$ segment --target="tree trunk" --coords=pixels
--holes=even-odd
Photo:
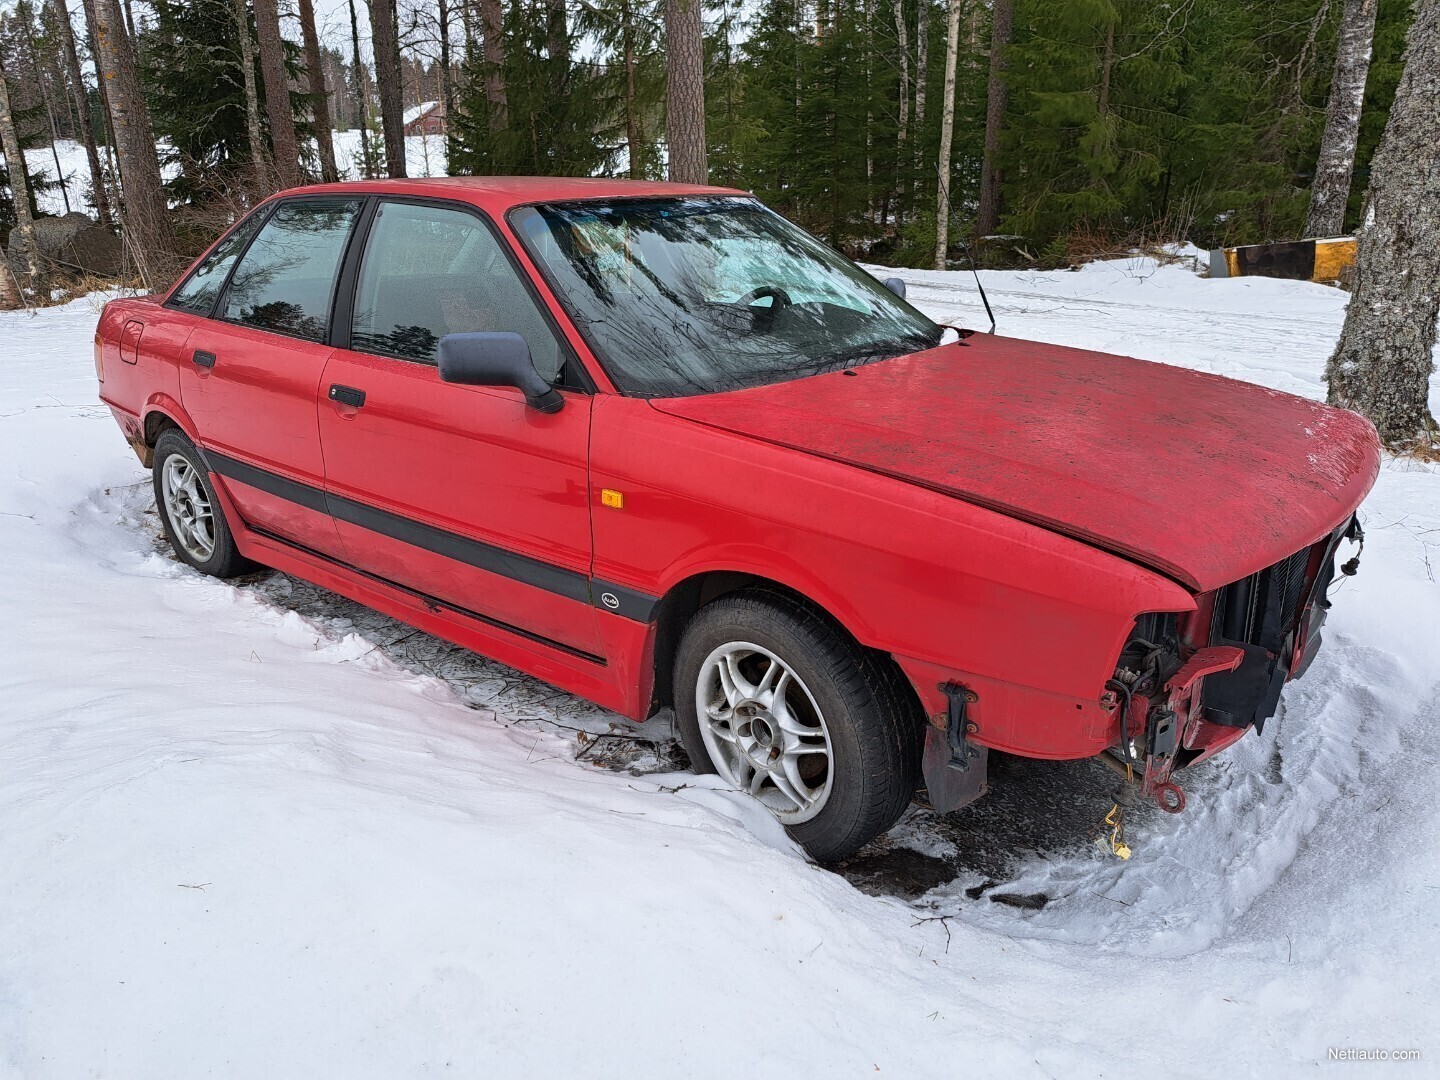
[[[26,164],[14,123],[8,86],[3,61],[3,51],[0,51],[0,146],[8,172],[15,210],[16,222],[14,231],[17,237],[15,248],[25,260],[31,291],[43,302],[48,299],[46,268],[35,241],[34,224],[31,208],[31,194]],[[23,295],[17,295],[18,303],[14,303],[6,296],[5,302],[16,308],[23,302]],[[0,281],[0,292],[9,293],[11,288]],[[0,269],[0,277],[10,278],[10,273]]]
[[[369,6],[377,87],[386,155],[387,175],[393,178],[406,176],[405,147],[403,126],[402,79],[394,0],[367,0]]]
[[[679,183],[705,184],[708,180],[707,153],[704,102],[704,62],[701,0],[665,0],[667,142],[669,151],[669,180]]]
[[[105,86],[124,198],[123,218],[130,249],[145,284],[153,289],[159,287],[174,268],[175,242],[162,180],[150,116],[144,99],[136,60],[118,0],[93,0],[96,58]]]
[[[982,160],[979,202],[975,230],[977,238],[992,234],[998,229],[1001,187],[1004,177],[999,165],[1001,133],[1008,102],[1008,83],[1005,53],[1010,41],[1012,24],[1012,0],[995,0],[992,18],[985,133]]]
[[[275,174],[282,189],[297,186],[300,180],[298,146],[291,105],[283,42],[280,31],[277,0],[253,0],[256,34]]]
[[[454,99],[453,82],[451,69],[450,0],[438,0],[438,19],[440,83],[440,94],[448,132],[454,110]]]
[[[930,0],[917,0],[917,28],[914,124],[915,134],[912,166],[917,175],[920,170],[922,145],[925,141],[924,131],[928,85],[928,59]]]
[[[0,246],[0,311],[15,310],[24,306],[24,300],[18,280],[14,276],[3,248]]]
[[[1326,368],[1330,402],[1360,411],[1374,422],[1384,443],[1395,449],[1436,448],[1440,442],[1427,402],[1440,303],[1440,0],[1416,0],[1408,36],[1405,64],[1382,140],[1373,158],[1371,181],[1358,238],[1355,286],[1337,347]]]
[[[949,0],[947,18],[946,57],[937,176],[936,237],[934,267],[937,271],[946,269],[950,213],[949,183],[951,174],[957,61],[962,0]]]
[[[907,152],[908,148],[910,93],[910,51],[908,27],[905,17],[903,0],[891,0],[896,29],[899,59],[899,87],[896,153],[896,187],[900,196],[896,199],[895,224],[897,232],[902,228],[906,193],[909,185]]]
[[[352,36],[352,69],[355,85],[355,91],[359,108],[359,129],[364,176],[367,180],[375,178],[376,173],[372,156],[370,140],[370,100],[361,53],[357,18],[354,0],[348,0],[348,6]]]
[[[488,127],[493,134],[507,129],[509,124],[505,69],[504,15],[502,0],[479,0],[483,40],[482,53],[484,68],[484,80],[488,111]]]
[[[240,45],[240,58],[246,110],[247,145],[250,153],[252,182],[256,194],[268,193],[272,186],[267,177],[269,172],[260,121],[258,97],[254,68],[254,49],[246,0],[234,0],[234,14],[237,34]]]
[[[116,149],[118,142],[116,135],[108,88],[100,66],[96,32],[98,18],[95,8],[95,0],[81,0],[87,29],[87,47],[97,71],[97,92],[106,134],[105,159],[112,181],[109,191],[109,197],[118,224],[123,207],[123,179],[120,175],[120,163]]]
[[[622,26],[622,48],[626,87],[625,92],[625,114],[628,163],[628,174],[631,179],[642,179],[640,135],[637,112],[636,95],[633,0],[624,0],[621,10]]]
[[[101,224],[110,226],[113,221],[104,173],[101,166],[86,95],[86,91],[72,27],[64,0],[50,0],[53,20],[61,38],[60,44],[72,100],[77,113],[81,139],[85,148],[97,213]]]
[[[1328,101],[1325,126],[1312,185],[1308,213],[1303,235],[1307,237],[1326,237],[1342,234],[1351,183],[1379,0],[1346,0],[1342,15],[1335,67]]]
[[[985,89],[985,153],[981,161],[981,203],[975,217],[975,236],[988,236],[999,227],[999,188],[1004,177],[999,166],[999,133],[1005,124],[1005,110],[1009,97],[1009,85],[1005,76],[1005,49],[1009,48],[1009,28],[1011,24],[1011,0],[995,0],[995,11],[991,18],[991,68],[988,85]]]
[[[304,45],[304,54],[322,181],[328,183],[338,181],[332,134],[332,123],[321,50],[318,37],[312,0],[297,0]]]
[[[547,51],[551,61],[563,61],[562,70],[567,69],[570,55],[566,6],[566,0],[545,0],[547,35]]]
[[[1097,114],[1102,120],[1108,115],[1110,90],[1114,60],[1115,19],[1111,18],[1107,23],[1105,40],[1102,52],[1100,78],[1097,94]]]
[[[57,144],[60,138],[60,133],[53,100],[50,91],[49,80],[45,69],[42,65],[34,34],[34,24],[32,18],[25,18],[23,22],[26,42],[29,53],[29,58],[45,111],[51,136],[50,148],[56,171],[56,177],[59,182],[63,205],[67,216],[71,211],[68,188],[59,157]]]
[[[897,34],[899,59],[899,89],[897,142],[900,153],[903,155],[908,134],[909,115],[910,81],[908,25],[905,19],[903,0],[893,0],[892,4]]]

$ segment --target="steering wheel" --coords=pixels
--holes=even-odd
[[[769,306],[772,311],[791,306],[792,301],[788,293],[783,289],[776,286],[762,285],[751,290],[739,298],[735,303],[741,306],[748,306],[761,299],[768,297],[773,298],[773,303]]]

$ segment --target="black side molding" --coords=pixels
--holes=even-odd
[[[589,577],[585,573],[466,537],[270,472],[212,450],[202,450],[210,471],[306,508],[433,553],[520,582],[575,601],[595,606],[642,624],[653,621],[660,598]],[[454,610],[462,610],[448,603],[444,605]]]

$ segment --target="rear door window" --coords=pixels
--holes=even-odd
[[[515,332],[525,338],[538,372],[549,382],[558,379],[566,355],[550,325],[490,227],[470,212],[431,205],[394,202],[382,204],[371,227],[356,289],[351,349],[433,365],[440,339],[450,333],[490,331]]]
[[[223,319],[315,342],[325,341],[337,281],[345,248],[364,201],[360,198],[289,201],[276,207],[237,267],[225,294]]]

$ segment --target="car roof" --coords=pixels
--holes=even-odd
[[[447,198],[474,203],[502,213],[511,207],[528,203],[632,197],[744,195],[749,193],[734,188],[590,177],[486,176],[383,179],[311,185],[282,191],[279,195],[310,194],[384,194]]]

